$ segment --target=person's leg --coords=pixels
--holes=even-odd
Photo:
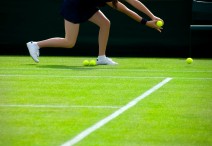
[[[64,20],[65,26],[65,38],[52,38],[45,40],[37,42],[37,43],[40,48],[49,47],[57,47],[66,48],[70,48],[74,47],[74,46],[76,42],[79,30],[79,26],[80,26],[79,24],[75,24],[70,22],[66,20]]]
[[[108,41],[109,34],[110,30],[110,22],[108,18],[107,20],[107,18],[100,10],[96,12],[89,20],[91,22],[95,24],[100,27],[99,32],[98,42],[99,44],[99,55],[97,59],[97,64],[100,65],[116,65],[117,63],[113,61],[113,60],[106,57],[106,49]]]
[[[57,47],[66,48],[70,48],[74,47],[74,46],[76,42],[79,30],[79,24],[75,24],[70,22],[66,20],[64,20],[65,30],[65,38],[52,38],[45,40],[37,42],[29,42],[27,43],[27,47],[31,56],[32,57],[34,61],[38,63],[39,61],[38,56],[39,58],[39,50],[40,48],[49,47]]]
[[[101,56],[106,54],[106,49],[109,35],[110,29],[110,22],[104,14],[100,11],[97,12],[88,20],[99,26],[100,30],[99,31],[98,43],[99,41],[99,56]]]

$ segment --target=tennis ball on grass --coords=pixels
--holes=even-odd
[[[191,58],[187,58],[186,61],[186,63],[191,64],[193,61],[193,59]]]
[[[83,63],[84,66],[88,66],[89,65],[89,61],[88,60],[84,60]]]
[[[95,66],[96,65],[96,61],[95,60],[91,60],[89,63],[90,66]]]
[[[160,20],[159,19],[156,23],[156,24],[158,27],[162,27],[164,24],[164,22]]]

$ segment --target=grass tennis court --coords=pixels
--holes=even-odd
[[[88,60],[95,59],[95,57],[41,57],[39,64],[34,63],[32,59],[28,56],[0,56],[0,146],[60,146],[71,140],[76,136],[88,128],[109,116],[149,90],[153,91],[152,92],[116,117],[92,132],[76,143],[77,146],[161,146],[168,145],[177,146],[182,145],[191,146],[207,146],[212,145],[212,59],[194,59],[193,64],[185,64],[185,58],[134,58],[114,57],[113,60],[118,62],[119,66],[100,66],[88,67],[82,66],[83,60],[88,59]],[[162,85],[156,91],[151,89],[167,78],[171,79],[168,82]]]

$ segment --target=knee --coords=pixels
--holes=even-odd
[[[76,45],[72,43],[67,43],[66,48],[72,48]]]
[[[67,40],[65,44],[65,48],[73,48],[75,46],[75,42],[69,41]]]
[[[109,19],[103,19],[105,20],[101,21],[100,26],[99,24],[100,29],[110,29],[110,26],[111,24]]]
[[[104,22],[103,26],[104,26],[109,29],[111,25],[111,23],[109,19],[106,19]]]

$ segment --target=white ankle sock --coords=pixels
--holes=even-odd
[[[98,59],[101,60],[106,58],[106,56],[104,55],[100,56],[98,56]]]
[[[39,50],[40,48],[37,43],[38,42],[33,42],[34,46],[35,45]]]

